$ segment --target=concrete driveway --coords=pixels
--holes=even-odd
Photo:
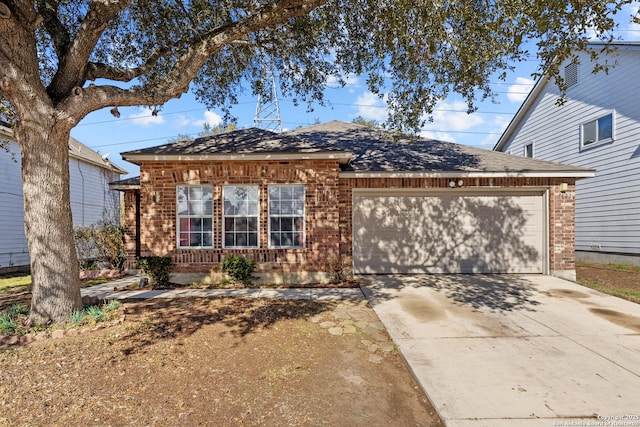
[[[447,426],[520,426],[613,425],[640,426],[640,305],[594,291],[565,280],[541,275],[416,275],[412,276],[366,276],[363,290],[411,369]]]

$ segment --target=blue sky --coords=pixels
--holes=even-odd
[[[208,110],[188,93],[179,98],[167,102],[156,117],[152,116],[150,109],[143,107],[120,107],[121,118],[116,118],[105,109],[91,113],[70,132],[72,136],[102,154],[110,153],[109,159],[130,172],[129,176],[137,175],[138,171],[136,166],[121,159],[120,152],[161,144],[181,134],[196,136],[202,129],[205,122],[214,126],[221,123],[221,111]],[[510,73],[504,82],[494,79],[492,87],[497,94],[496,103],[487,100],[478,104],[478,111],[470,115],[466,113],[466,104],[458,97],[453,95],[438,104],[433,113],[433,121],[423,128],[421,134],[426,137],[489,149],[494,145],[524,100],[534,83],[531,75],[539,65],[535,58],[518,64],[515,71]],[[306,105],[294,106],[292,101],[279,95],[282,125],[285,130],[310,125],[317,121],[324,122],[335,120],[350,121],[356,117],[383,122],[386,117],[386,106],[384,101],[367,90],[364,78],[355,75],[346,77],[347,85],[342,88],[330,81],[325,94],[329,104],[326,108],[315,104],[313,112],[307,112]],[[237,119],[238,127],[252,127],[257,98],[249,94],[239,97],[239,104],[231,111]],[[631,10],[637,10],[638,2],[630,6],[621,15],[620,30],[616,34],[624,40],[640,40],[640,26],[626,22]]]

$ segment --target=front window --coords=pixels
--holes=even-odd
[[[300,248],[304,247],[305,237],[304,239],[305,191],[304,185],[274,185],[269,187],[269,246],[272,248]]]
[[[604,143],[612,141],[614,136],[614,117],[613,112],[595,120],[582,124],[581,129],[581,136],[582,146],[585,147],[601,143]]]
[[[223,186],[223,240],[224,248],[258,248],[259,220],[259,186]]]
[[[183,248],[208,248],[212,247],[213,212],[213,190],[211,186],[177,186],[177,223],[178,247]]]

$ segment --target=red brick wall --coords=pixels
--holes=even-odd
[[[339,253],[345,256],[352,255],[352,206],[352,189],[357,188],[404,188],[427,189],[448,188],[449,178],[338,178],[339,168],[334,160],[306,160],[302,161],[242,162],[144,162],[141,166],[141,255],[172,255],[175,265],[174,272],[205,272],[217,269],[220,262],[227,254],[237,254],[254,258],[262,272],[306,272],[325,271],[326,259]],[[549,188],[549,266],[551,271],[575,270],[574,240],[575,189],[574,180],[563,178],[464,178],[464,188]],[[302,249],[267,249],[267,185],[272,184],[288,184],[305,183],[306,199],[306,247]],[[260,249],[233,250],[222,249],[221,212],[222,184],[260,184]],[[214,185],[214,249],[201,249],[185,250],[176,248],[176,185],[205,184]],[[131,266],[135,248],[134,234],[135,199],[132,192],[125,195],[125,214],[127,222],[127,265]],[[568,183],[568,191],[560,193],[560,185],[564,182]]]
[[[339,166],[335,160],[302,160],[296,161],[232,162],[144,162],[140,165],[141,173],[141,255],[172,255],[175,272],[206,272],[217,269],[222,259],[229,254],[236,254],[255,259],[260,272],[285,272],[324,271],[326,258],[337,255],[339,248],[338,172]],[[260,185],[260,249],[222,249],[222,185]],[[267,192],[269,184],[305,184],[305,249],[268,249],[268,229]],[[180,185],[213,185],[214,217],[213,249],[178,249],[176,239],[176,188]],[[128,216],[132,209],[127,205]],[[134,199],[128,198],[129,204]]]

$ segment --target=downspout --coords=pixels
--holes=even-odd
[[[140,212],[141,202],[141,196],[139,190],[135,190],[135,204],[136,208],[135,209],[135,254],[137,260],[141,255],[141,245],[140,232],[141,228],[140,221],[141,216]]]

